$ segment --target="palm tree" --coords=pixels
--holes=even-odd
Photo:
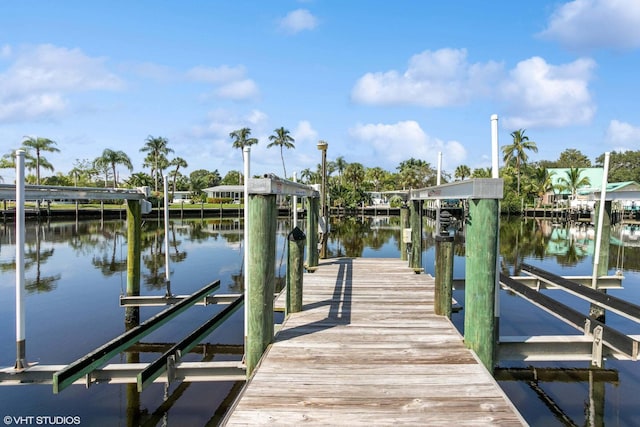
[[[379,192],[386,180],[389,173],[380,167],[374,167],[366,169],[365,174],[365,178],[370,182],[373,187],[373,191]]]
[[[552,176],[554,175],[554,172],[549,172],[548,168],[540,167],[535,169],[532,182],[532,191],[537,195],[538,201],[538,208],[540,205],[545,195],[549,192],[553,190]]]
[[[127,154],[122,151],[116,151],[107,148],[103,152],[101,156],[95,159],[93,164],[96,169],[102,170],[111,169],[113,176],[113,187],[117,189],[117,178],[116,165],[120,164],[128,168],[129,172],[133,170],[133,166],[130,159]]]
[[[492,175],[492,170],[491,166],[486,168],[478,168],[474,169],[470,176],[473,178],[490,178]]]
[[[285,127],[281,127],[274,130],[274,135],[269,136],[269,140],[273,141],[267,145],[267,149],[274,146],[279,146],[280,148],[282,162],[283,166],[284,178],[286,179],[287,176],[283,154],[283,148],[295,148],[294,142],[295,142],[294,138],[290,136],[290,131],[284,128]]]
[[[22,143],[23,147],[30,149],[35,149],[36,154],[35,161],[35,167],[30,167],[36,170],[36,184],[40,185],[40,168],[43,167],[52,171],[54,170],[53,166],[45,158],[41,156],[41,152],[59,152],[60,150],[55,147],[56,142],[47,138],[29,137],[25,136],[25,139]]]
[[[566,176],[558,178],[558,181],[560,189],[570,190],[573,197],[575,199],[577,193],[577,189],[584,186],[591,185],[589,177],[581,177],[583,169],[576,167],[574,168],[569,168],[566,172]]]
[[[460,165],[455,169],[454,176],[457,178],[461,178],[459,179],[463,181],[466,178],[470,176],[471,176],[471,172],[470,168],[466,165]]]
[[[253,145],[258,143],[258,138],[248,138],[251,133],[251,129],[246,127],[230,132],[229,136],[233,139],[233,148],[237,148],[241,150],[242,154],[243,162],[244,160],[244,147]]]
[[[145,166],[150,167],[151,169],[151,175],[154,179],[155,191],[158,192],[158,177],[162,176],[162,172],[167,166],[168,162],[165,156],[174,151],[168,147],[168,140],[163,137],[154,137],[149,135],[145,141],[145,145],[139,151],[149,153],[145,161]]]
[[[315,174],[311,169],[307,168],[306,168],[302,170],[300,175],[301,179],[302,182],[308,184],[312,182],[314,178]]]
[[[520,175],[521,167],[527,162],[528,158],[526,151],[531,151],[536,152],[538,151],[536,143],[529,140],[528,136],[525,135],[525,129],[519,129],[511,133],[513,140],[513,144],[502,147],[502,150],[504,154],[504,160],[505,164],[513,163],[515,167],[517,176],[517,194],[520,195]]]
[[[340,184],[342,184],[342,176],[344,171],[348,164],[345,160],[343,156],[338,156],[333,163],[335,164],[335,167],[338,172],[340,181]]]
[[[136,187],[151,186],[153,183],[153,179],[147,174],[143,172],[139,172],[137,173],[133,173],[125,182],[131,187]]]
[[[176,180],[178,176],[179,167],[180,168],[186,168],[188,167],[188,163],[184,159],[180,157],[173,158],[169,163],[170,166],[175,166],[175,168],[173,174],[173,180],[172,199],[176,189]]]
[[[344,173],[346,178],[348,182],[352,184],[353,188],[357,188],[361,185],[364,180],[365,174],[365,170],[363,165],[359,163],[350,163],[346,168]]]

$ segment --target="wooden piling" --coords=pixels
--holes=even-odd
[[[497,199],[470,199],[469,204],[469,210],[466,233],[465,304],[464,337],[466,346],[474,351],[488,370],[492,372],[494,367],[497,339],[494,319],[495,313],[495,295],[497,251],[499,216],[499,204]]]
[[[453,271],[453,256],[454,236],[449,236],[437,235],[435,239],[436,240],[435,249],[435,272],[434,309],[435,313],[450,318],[452,310],[452,293]]]
[[[136,296],[140,295],[141,259],[141,204],[139,200],[126,200],[127,224],[127,296]],[[125,325],[135,325],[139,324],[139,307],[127,307],[125,311]]]
[[[307,238],[307,252],[306,269],[313,272],[318,265],[319,254],[318,251],[318,215],[319,202],[318,198],[311,197],[307,197],[307,228],[306,232]]]
[[[287,280],[286,307],[285,314],[298,312],[302,310],[303,292],[303,275],[304,269],[303,265],[304,253],[304,246],[306,238],[305,234],[297,226],[292,231],[288,236]]]
[[[248,300],[245,307],[247,311],[247,340],[245,352],[245,360],[248,378],[257,365],[263,353],[272,340],[274,332],[273,300],[275,281],[276,225],[277,219],[276,196],[270,195],[249,195],[249,215],[248,234],[251,247],[249,252],[247,273],[249,278]]]
[[[409,267],[413,269],[416,274],[418,274],[423,271],[422,264],[422,219],[420,207],[422,200],[412,200],[410,207],[410,217],[411,239],[411,253],[409,261]]]
[[[400,259],[406,261],[408,257],[407,248],[409,242],[405,241],[404,229],[410,229],[409,216],[409,210],[408,206],[403,205],[400,209],[400,222],[401,230],[400,239],[401,243],[400,248]]]

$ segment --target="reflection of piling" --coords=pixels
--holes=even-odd
[[[470,199],[469,204],[469,213],[467,219],[466,242],[465,295],[465,313],[464,332],[465,344],[476,353],[487,369],[493,370],[495,358],[496,344],[495,312],[497,245],[498,241],[499,201],[495,199]]]
[[[126,384],[126,423],[127,427],[132,427],[139,426],[141,421],[140,400],[140,392],[138,391],[136,383]],[[126,307],[125,314],[125,330],[129,331],[139,325],[139,306],[134,307]],[[125,354],[127,364],[140,362],[140,351],[128,351]],[[135,314],[134,316],[130,310],[135,309]]]
[[[306,238],[305,234],[296,226],[288,236],[288,242],[287,281],[286,308],[286,314],[298,312],[302,310],[303,300],[303,264],[304,246]]]
[[[421,200],[412,200],[410,207],[410,217],[411,239],[411,253],[409,261],[409,267],[413,269],[416,273],[420,273],[422,270],[422,219],[420,207],[422,202]]]
[[[407,252],[407,247],[410,242],[405,239],[405,235],[404,230],[409,229],[409,208],[403,205],[400,209],[400,220],[401,228],[400,243],[400,254],[401,260],[407,260],[408,253]]]
[[[435,246],[435,276],[434,307],[435,313],[450,318],[452,309],[452,291],[453,269],[453,252],[454,240],[453,236],[437,235]]]
[[[319,200],[315,197],[307,197],[307,253],[306,268],[314,272],[314,268],[318,266],[318,239],[317,235],[318,225],[318,218]]]
[[[251,247],[249,252],[247,272],[249,279],[248,300],[245,307],[248,313],[247,318],[247,342],[245,351],[247,375],[250,376],[273,337],[274,332],[273,317],[273,300],[275,281],[276,221],[277,216],[276,195],[249,195],[249,222],[247,230]]]

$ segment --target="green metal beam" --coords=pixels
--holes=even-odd
[[[522,263],[522,270],[548,283],[561,287],[568,292],[588,301],[636,322],[640,322],[640,306],[580,284],[528,264]]]
[[[173,360],[174,364],[179,361],[182,355],[187,353],[222,323],[241,306],[244,299],[244,295],[242,295],[233,302],[201,326],[180,342],[174,345],[159,358],[153,362],[137,375],[137,388],[140,393],[157,378],[163,373],[167,371],[169,360],[172,356],[176,359]],[[170,383],[172,379],[169,374],[168,380]]]
[[[111,358],[140,340],[188,308],[220,286],[219,280],[207,285],[186,299],[171,307],[166,309],[139,325],[72,363],[61,370],[53,374],[53,392],[56,394],[73,383],[73,382],[97,368],[107,363]]]
[[[603,343],[619,352],[624,354],[635,361],[638,357],[640,342],[632,337],[628,336],[557,301],[545,295],[525,286],[505,275],[500,274],[500,283],[519,295],[561,320],[579,330],[591,335],[598,326],[602,327],[603,332],[602,339]]]

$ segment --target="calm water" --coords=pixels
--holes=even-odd
[[[27,264],[27,359],[42,364],[62,364],[71,362],[125,331],[124,312],[117,301],[126,288],[126,230],[122,221],[82,222],[28,223],[26,256]],[[0,416],[78,416],[84,425],[100,426],[129,425],[164,425],[189,426],[216,425],[239,384],[229,383],[187,383],[171,385],[154,384],[140,394],[127,385],[72,386],[53,396],[51,385],[0,387]],[[608,426],[640,425],[640,365],[636,362],[610,361],[604,366],[618,379],[601,385],[601,394],[590,393],[588,382],[500,381],[501,385],[532,426],[587,425],[594,419]],[[171,289],[174,294],[188,294],[217,279],[221,281],[220,293],[242,293],[242,234],[239,220],[206,219],[173,221],[170,228]],[[587,275],[591,273],[593,243],[591,230],[555,227],[543,222],[518,220],[502,220],[501,245],[503,270],[513,274],[524,261],[564,275]],[[399,218],[348,218],[334,222],[329,247],[329,256],[399,257]],[[7,367],[15,363],[15,242],[13,224],[0,225],[0,353],[0,365]],[[504,291],[501,295],[502,316],[500,328],[503,335],[578,334],[574,329]],[[615,229],[610,250],[610,274],[620,269],[625,276],[624,289],[609,292],[640,305],[640,231]],[[140,361],[151,361],[160,354],[162,346],[179,340],[221,309],[215,306],[195,306],[144,339],[144,343],[159,345],[137,348]],[[164,295],[163,228],[151,220],[144,223],[141,295]],[[208,346],[183,358],[188,361],[197,361],[207,357],[213,360],[241,360],[238,348],[243,338],[243,315],[241,309],[205,340]],[[278,225],[277,262],[278,276],[284,275],[283,245],[292,223],[283,219]],[[640,334],[638,325],[608,313],[607,323],[630,334]],[[454,268],[455,278],[464,278],[464,247],[458,235]],[[426,272],[432,274],[434,260],[433,239],[426,237],[423,261]],[[584,312],[589,305],[558,291],[548,291],[555,297]],[[530,364],[550,368],[587,368],[587,363]],[[142,322],[162,308],[141,308]],[[454,323],[462,330],[464,310],[453,316]],[[454,291],[454,296],[464,307],[464,291]],[[113,363],[125,362],[127,355],[114,358]],[[594,402],[593,395],[604,396],[602,403]]]

